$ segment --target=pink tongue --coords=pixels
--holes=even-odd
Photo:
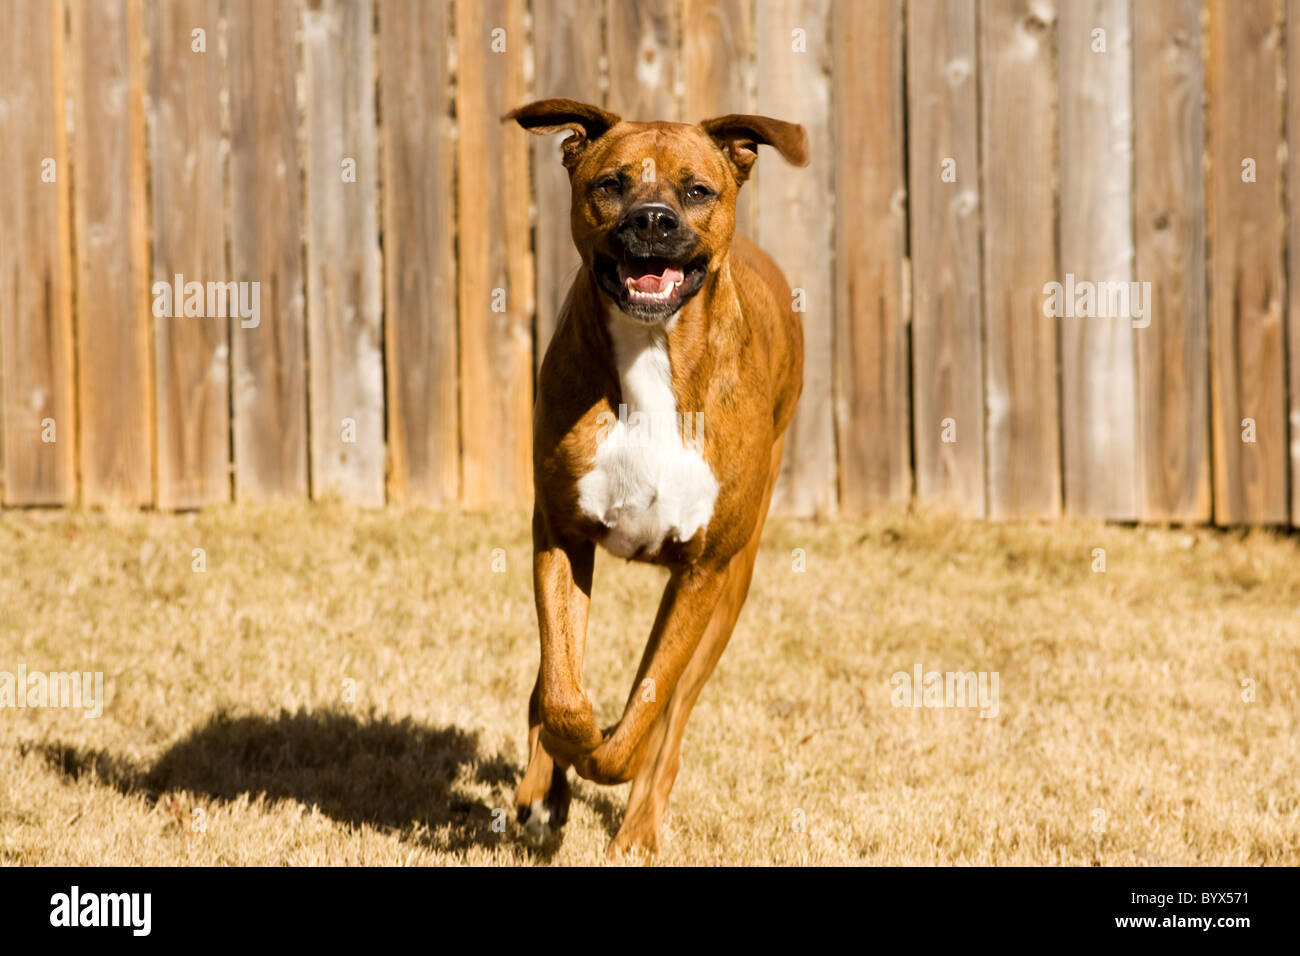
[[[679,270],[670,267],[664,271],[662,275],[647,274],[632,280],[632,287],[638,292],[659,294],[668,291],[673,283],[682,281],[683,273]]]

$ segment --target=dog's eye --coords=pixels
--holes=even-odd
[[[611,196],[617,196],[621,194],[623,189],[621,180],[616,176],[609,176],[597,182],[597,189],[604,194]]]
[[[697,183],[690,187],[687,192],[689,198],[696,201],[703,201],[713,196],[713,191],[706,186]]]

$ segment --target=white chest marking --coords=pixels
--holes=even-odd
[[[704,430],[694,409],[680,415],[671,387],[671,371],[667,347],[667,331],[675,317],[663,326],[647,326],[611,309],[609,323],[624,403],[616,415],[603,420],[594,465],[578,482],[580,510],[609,529],[601,545],[619,557],[656,553],[666,540],[689,541],[711,520],[719,485],[700,452]]]

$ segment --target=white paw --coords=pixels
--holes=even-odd
[[[552,831],[549,825],[551,814],[543,800],[536,800],[530,804],[528,820],[523,824],[525,834],[530,841],[539,845],[546,843],[552,837]]]

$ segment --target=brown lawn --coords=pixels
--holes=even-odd
[[[1300,864],[1300,539],[1289,535],[1085,524],[978,524],[934,514],[889,513],[863,520],[770,522],[747,610],[688,728],[681,774],[664,825],[662,862],[672,864]],[[0,672],[103,671],[106,701],[98,719],[73,708],[0,708],[0,862],[30,864],[596,864],[621,817],[625,791],[579,783],[563,845],[539,851],[524,843],[513,821],[512,794],[524,763],[525,705],[537,659],[527,516],[296,506],[219,508],[192,515],[0,512]],[[613,722],[623,701],[657,604],[662,572],[599,557],[585,678],[600,721]],[[891,675],[924,671],[997,673],[997,716],[969,707],[895,708]],[[1105,573],[1093,571],[1096,548],[1105,549]]]

